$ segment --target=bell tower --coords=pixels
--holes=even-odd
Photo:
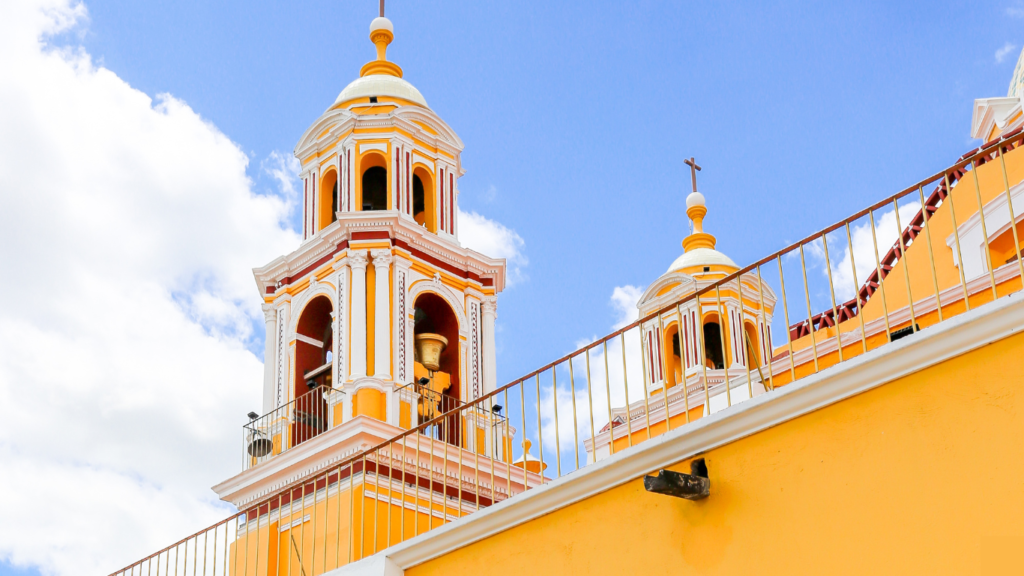
[[[382,15],[371,22],[369,35],[377,54],[302,135],[293,152],[301,164],[303,240],[296,250],[254,270],[266,317],[265,377],[263,384],[263,415],[253,427],[262,431],[270,421],[287,420],[280,434],[266,432],[280,453],[305,437],[293,431],[296,420],[308,419],[305,436],[312,437],[356,421],[373,422],[374,434],[384,438],[496,389],[494,329],[497,299],[505,283],[505,260],[488,257],[463,246],[459,241],[458,208],[463,142],[404,76],[402,68],[387,59],[387,47],[395,38],[393,23]],[[312,402],[301,399],[315,390],[322,391]]]

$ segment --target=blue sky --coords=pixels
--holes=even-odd
[[[465,141],[461,204],[515,229],[525,241],[528,280],[507,291],[500,300],[501,348],[498,373],[504,382],[544,362],[582,336],[608,332],[613,314],[608,300],[615,285],[647,285],[678,255],[687,224],[682,201],[690,186],[682,159],[693,155],[704,167],[698,181],[710,204],[706,228],[719,237],[719,248],[741,264],[781,247],[943,167],[975,144],[968,138],[973,98],[1004,95],[1022,41],[1020,7],[1012,3],[921,2],[788,3],[564,2],[415,2],[391,0],[386,9],[397,31],[388,55]],[[366,29],[377,8],[371,1],[281,3],[96,1],[87,3],[92,18],[83,45],[108,68],[147,94],[168,92],[188,103],[251,154],[250,176],[269,187],[258,166],[273,151],[290,151],[299,136],[373,55]],[[1015,48],[998,63],[995,54],[1009,42]]]
[[[269,170],[374,54],[366,33],[377,8],[374,0],[302,2],[89,1],[80,9],[68,0],[20,0],[0,5],[0,199],[0,246],[0,269],[17,270],[26,278],[50,279],[55,261],[68,268],[60,282],[36,282],[29,292],[5,282],[0,293],[0,325],[0,420],[0,490],[26,496],[0,503],[0,517],[20,519],[0,527],[0,575],[71,574],[122,564],[227,515],[207,487],[237,471],[237,423],[260,402],[262,321],[250,269],[297,245],[293,190]],[[698,180],[710,208],[704,227],[719,238],[719,248],[742,266],[947,166],[977,143],[969,138],[973,99],[1004,95],[1023,41],[1024,3],[916,3],[680,3],[422,2],[388,1],[397,36],[388,53],[465,143],[460,205],[512,229],[524,240],[524,277],[500,296],[498,372],[501,384],[567,352],[582,339],[608,333],[621,316],[611,297],[615,288],[650,284],[681,252],[689,178],[683,159],[693,155],[704,168]],[[50,44],[72,48],[55,54],[34,43],[61,29]],[[49,506],[46,514],[23,508],[21,500]]]

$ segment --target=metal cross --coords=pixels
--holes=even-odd
[[[380,17],[384,17],[384,14],[385,0],[380,0],[379,7],[379,13]]]
[[[693,192],[697,192],[696,177],[696,172],[701,170],[701,166],[697,165],[693,157],[689,159],[684,161],[685,164],[689,165],[691,170],[691,174],[692,188]]]

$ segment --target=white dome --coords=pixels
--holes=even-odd
[[[388,19],[384,17],[377,17],[372,20],[370,26],[370,31],[372,32],[383,29],[387,30],[393,33],[394,31],[392,22]]]
[[[675,260],[669,268],[668,272],[674,271],[689,267],[718,265],[738,268],[738,266],[727,256],[713,249],[705,248],[696,248],[686,252]]]
[[[344,88],[337,98],[335,104],[358,98],[373,96],[389,96],[401,98],[421,105],[430,108],[421,93],[411,84],[403,79],[395,76],[380,74],[372,74],[357,79]]]
[[[688,209],[697,206],[706,206],[705,199],[703,195],[699,192],[695,191],[688,195],[686,199],[686,206]]]

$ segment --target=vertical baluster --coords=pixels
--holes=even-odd
[[[944,201],[948,201],[950,206],[950,211],[956,250],[958,267],[963,293],[965,307],[965,311],[970,311],[970,306],[968,288],[964,270],[964,263],[961,250],[959,238],[959,228],[956,220],[955,207],[953,200],[953,194],[951,178],[951,174],[947,173],[944,177],[944,182],[946,185],[947,195]]]
[[[909,268],[906,255],[906,246],[903,237],[903,229],[899,213],[898,199],[894,199],[893,202],[898,238],[898,244],[900,251],[899,259],[902,261],[905,279],[905,286],[907,293],[908,303],[911,320],[911,329],[912,333],[917,333],[917,327],[914,303],[909,276]]]
[[[730,330],[726,332],[727,318],[724,314],[721,301],[720,285],[717,281],[715,284],[716,302],[721,335],[720,339],[723,357],[724,379],[727,402],[727,406],[731,408],[731,384],[728,371],[729,361],[729,356],[727,352],[726,341],[727,337],[734,337]]]
[[[568,360],[570,379],[570,394],[572,406],[572,423],[574,443],[574,452],[575,456],[574,465],[575,469],[579,470],[579,456],[578,425],[578,421],[575,397],[575,391],[574,372],[571,353]]]
[[[994,268],[991,261],[991,255],[989,247],[988,237],[983,205],[980,190],[980,176],[979,167],[975,158],[971,164],[977,200],[984,247],[985,261],[988,268],[991,284],[991,288],[994,302],[998,298],[996,282],[994,275]],[[1011,225],[1015,228],[1015,222]]]
[[[822,233],[822,238],[826,269],[829,283],[829,292],[832,308],[835,333],[835,337],[837,345],[838,357],[839,363],[844,360],[842,339],[842,335],[839,324],[839,317],[838,310],[836,305],[834,284],[831,269],[831,263],[827,243],[827,234]]]
[[[1022,289],[1024,289],[1024,260],[1021,256],[1020,242],[1018,236],[1016,221],[1012,204],[1012,200],[1005,163],[1004,152],[1005,148],[1000,148],[999,155],[1005,191],[1010,218],[1010,227],[1014,240],[1015,252],[1014,256],[1017,260],[1022,284]]]
[[[791,378],[791,382],[796,380],[795,369],[795,362],[792,341],[792,332],[790,328],[790,322],[788,312],[788,299],[787,301],[784,279],[784,271],[781,259],[781,254],[777,254],[776,256],[780,277],[780,285],[781,295],[784,306],[784,315],[790,364]]]
[[[868,214],[873,242],[873,249],[876,266],[876,273],[878,281],[878,288],[881,292],[881,296],[886,334],[887,342],[891,342],[891,329],[888,312],[884,278],[881,271],[875,226],[873,214],[873,210],[869,210]]]
[[[799,248],[804,289],[808,315],[808,326],[813,356],[815,373],[819,372],[819,364],[816,346],[815,329],[812,318],[813,314],[810,302],[803,245],[802,243]]]

